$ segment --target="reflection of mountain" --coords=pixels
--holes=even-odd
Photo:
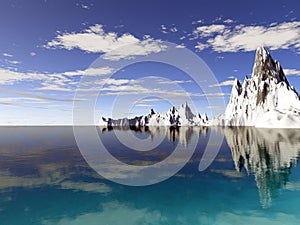
[[[208,127],[196,127],[186,126],[178,127],[158,126],[140,127],[130,126],[132,127],[126,126],[119,126],[117,127],[108,127],[102,128],[102,132],[116,130],[131,130],[137,132],[143,132],[149,134],[150,138],[154,138],[154,136],[166,137],[173,142],[178,141],[180,142],[182,146],[187,147],[192,138],[193,134],[198,134],[200,137],[200,133],[201,134],[205,135],[207,131]]]
[[[259,129],[251,127],[243,127],[239,128],[228,128],[224,129],[227,142],[232,152],[232,156],[235,164],[236,170],[240,171],[244,167],[249,174],[254,174],[259,191],[261,202],[264,207],[270,206],[272,199],[276,194],[276,190],[284,187],[284,186],[288,180],[291,166],[296,163],[300,150],[300,135],[299,130],[291,129],[293,130],[285,129]]]
[[[231,149],[234,162],[237,171],[246,170],[248,174],[254,174],[262,205],[267,208],[277,194],[279,189],[284,188],[289,179],[292,165],[296,163],[300,150],[300,130],[276,129],[260,129],[248,127],[238,128],[216,128],[216,131],[201,127],[181,127],[177,128],[163,127],[142,127],[133,131],[125,127],[115,128],[113,130],[127,140],[131,140],[132,132],[136,138],[141,138],[140,143],[134,143],[134,147],[139,146],[146,151],[135,151],[137,154],[128,153],[127,148],[119,144],[112,132],[99,132],[103,142],[112,148],[112,154],[118,156],[120,161],[129,162],[133,165],[145,166],[154,164],[167,158],[179,143],[178,155],[169,160],[167,165],[171,167],[185,161],[187,155],[196,147],[196,153],[190,160],[190,169],[203,158],[202,146],[208,146],[208,134],[218,133],[225,134],[228,145]],[[27,188],[37,188],[45,186],[61,189],[79,190],[88,192],[107,193],[111,191],[111,185],[107,184],[86,162],[78,150],[71,127],[46,127],[23,128],[18,127],[14,128],[0,128],[0,192],[9,192],[18,187]],[[97,165],[105,168],[106,177],[113,177],[121,181],[129,178],[142,179],[138,172],[129,170],[126,166],[121,166],[101,158],[104,162]],[[227,175],[237,177],[238,174],[234,173],[230,170],[222,170],[223,167],[212,165],[211,170],[223,172]],[[147,151],[147,142],[143,143],[146,137],[151,145],[163,139],[162,144],[153,151]],[[226,154],[218,161],[225,163],[231,162],[231,157]],[[166,170],[162,170],[155,176],[165,176]],[[209,154],[215,149],[215,145],[210,145]],[[93,158],[94,152],[90,152]],[[188,170],[188,176],[192,170]],[[197,186],[197,182],[191,183]],[[286,188],[298,188],[290,186]],[[186,175],[184,171],[180,173]],[[214,179],[213,184],[217,183]],[[99,159],[94,157],[96,161]]]

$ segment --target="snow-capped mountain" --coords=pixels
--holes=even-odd
[[[137,126],[135,127],[142,126],[196,126],[207,125],[208,119],[206,114],[201,115],[199,114],[195,115],[190,108],[186,102],[178,108],[173,107],[165,113],[156,113],[152,108],[149,114],[145,116],[141,116],[128,119],[129,118],[118,119],[102,118],[99,123],[100,126]]]
[[[230,100],[227,106],[225,113],[216,118],[209,120],[206,115],[194,114],[186,103],[177,108],[173,107],[166,113],[155,113],[152,108],[149,115],[132,118],[117,119],[101,118],[99,126],[204,126],[249,126],[262,127],[285,128],[300,128],[300,98],[298,93],[289,83],[279,62],[273,60],[269,52],[263,47],[259,47],[256,52],[255,61],[251,78],[245,77],[242,85],[236,78],[232,88]]]
[[[236,79],[233,84],[231,96],[224,115],[211,121],[210,125],[229,126],[245,126],[268,127],[300,127],[300,102],[299,95],[295,89],[289,84],[285,75],[279,62],[273,60],[268,51],[264,47],[259,47],[256,52],[255,61],[251,78],[246,77],[242,84]]]

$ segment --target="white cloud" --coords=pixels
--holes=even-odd
[[[222,21],[223,20],[223,16],[222,15],[217,17],[212,21],[215,22]]]
[[[177,26],[176,28],[175,26],[171,28],[170,31],[174,33],[178,31]]]
[[[6,69],[0,68],[0,84],[11,85],[17,82],[21,81],[38,80],[42,80],[47,78],[48,77],[44,74],[28,72],[30,73],[23,73]]]
[[[21,83],[26,84],[34,81],[37,86],[34,90],[47,91],[56,91],[73,92],[75,89],[78,82],[71,77],[76,76],[102,76],[110,74],[115,70],[109,67],[102,67],[100,68],[89,68],[85,70],[77,70],[58,73],[53,73],[31,72],[22,72],[14,71],[7,69],[0,68],[0,85],[13,85],[17,83]],[[94,86],[100,84],[100,82],[106,81],[107,84],[123,84],[130,81],[108,79],[104,80],[94,78],[97,79],[93,81]]]
[[[64,72],[63,74],[67,76],[79,76],[83,75],[94,76],[106,75],[111,74],[114,70],[113,68],[109,67],[102,67],[100,68],[89,68],[85,70],[80,70]]]
[[[205,44],[198,42],[196,46],[194,47],[197,49],[200,51],[201,51],[207,48],[208,47],[210,46],[207,44]]]
[[[178,91],[177,85],[181,84],[190,83],[193,81],[189,80],[169,80],[154,76],[148,76],[147,79],[133,80],[135,79],[118,79],[110,78],[96,79],[88,80],[83,83],[81,88],[76,90],[90,92],[97,92],[101,91],[101,95],[104,96],[129,95],[154,94],[173,96],[190,95],[191,93],[186,92],[182,91]]]
[[[62,87],[61,87],[57,85],[47,85],[42,87],[36,88],[36,90],[49,91],[58,91],[69,92],[73,92],[74,90],[70,88]]]
[[[148,55],[152,53],[157,53],[165,50],[166,46],[161,44],[163,43],[162,42],[148,37],[143,40],[136,43],[131,44],[117,48],[114,50],[110,52],[105,53],[102,57],[105,59],[110,60],[118,60],[124,58],[131,58],[137,56],[143,56]]]
[[[166,30],[167,29],[166,25],[163,25],[162,23],[161,28],[162,30]]]
[[[167,29],[166,25],[162,24],[161,26],[160,24],[160,27],[163,33],[165,32],[168,33],[166,31]]]
[[[170,86],[165,89],[162,87],[158,86],[157,88],[149,87],[145,84],[138,84],[134,81],[133,84],[129,81],[129,83],[124,84],[118,83],[118,80],[115,80],[116,83],[111,85],[105,86],[100,90],[97,86],[90,86],[86,87],[83,89],[78,89],[79,91],[96,92],[101,91],[101,96],[106,96],[137,95],[139,96],[145,94],[150,96],[151,95],[158,95],[161,97],[169,98],[174,97],[174,98],[186,96],[190,96],[195,95],[191,93],[186,91],[180,91],[176,89],[171,89],[171,85],[169,84],[157,84],[162,86],[166,86],[170,85]],[[102,82],[105,83],[105,81]]]
[[[103,53],[102,58],[109,60],[118,60],[124,58],[130,58],[136,56],[142,56],[147,55],[153,53],[157,53],[161,51],[165,50],[166,46],[164,46],[160,40],[156,40],[148,36],[146,36],[141,40],[129,33],[126,33],[122,35],[112,32],[105,32],[102,25],[96,24],[81,32],[75,33],[68,33],[58,34],[54,40],[48,42],[45,47],[50,48],[61,48],[69,50],[76,49],[76,48],[82,50],[86,52],[97,53]]]
[[[91,8],[87,5],[81,4],[81,7],[84,9],[89,9]]]
[[[95,81],[93,81],[93,86],[100,87],[98,86],[108,85],[112,85],[119,86],[124,85],[137,83],[136,82],[135,80],[124,79],[120,79],[108,78],[106,79],[99,79]]]
[[[290,76],[288,75],[300,76],[300,70],[294,69],[285,69],[283,70],[285,74],[285,75]]]
[[[215,84],[208,86],[210,87],[219,87],[228,86],[232,86],[234,82],[234,80],[228,80]]]
[[[176,45],[175,48],[186,48],[186,47],[183,43],[179,45]]]
[[[148,104],[138,103],[133,106],[140,107],[151,107],[154,105]]]
[[[28,100],[29,101],[41,101],[41,99],[40,98],[30,97],[1,97],[0,99],[0,103],[5,103],[12,104],[14,102],[21,101],[23,102]],[[2,92],[1,89],[0,92]]]
[[[14,60],[6,60],[6,62],[8,62],[10,64],[16,65],[22,63],[20,61]]]
[[[4,97],[0,98],[1,102],[3,102],[10,103],[16,101],[21,101],[28,100],[37,102],[38,101],[42,101],[46,100],[62,102],[66,102],[81,101],[85,99],[64,98],[52,97],[48,95],[41,95],[40,93],[24,91],[15,90],[0,88],[0,92],[3,93],[21,96],[22,97]]]
[[[222,97],[230,95],[230,93],[226,93],[220,92],[218,93],[212,93],[198,94],[193,94],[193,96],[202,97],[207,97],[205,98],[210,97]]]
[[[34,52],[30,52],[30,56],[36,56],[36,53]]]
[[[163,34],[167,34],[168,32],[167,31],[167,27],[165,25],[161,25],[161,31]]]
[[[229,24],[235,22],[231,19],[227,19],[222,22]]]
[[[157,102],[164,101],[164,99],[156,98],[147,98],[139,100],[140,104],[142,102]]]
[[[13,55],[8,53],[3,53],[2,55],[5,57],[13,57]]]
[[[194,21],[191,23],[193,24],[203,23],[205,21],[202,19],[198,19],[200,20]]]
[[[253,25],[248,26],[241,24],[233,26],[220,24],[214,24],[207,26],[200,26],[195,29],[193,33],[195,36],[201,39],[207,39],[200,44],[195,47],[201,50],[207,48],[211,48],[217,52],[230,52],[247,51],[251,51],[255,50],[259,46],[266,46],[272,50],[281,49],[287,49],[291,47],[296,48],[300,54],[300,21],[295,21],[293,22],[285,22],[278,24],[270,24],[269,26]]]
[[[223,33],[225,31],[226,27],[225,25],[217,24],[212,24],[214,25],[205,26],[201,26],[197,27],[195,31],[194,30],[194,34],[199,35],[201,36],[199,37],[208,37],[213,35],[214,34],[219,33]]]
[[[159,84],[166,84],[170,85],[179,84],[188,83],[192,83],[192,80],[165,80],[163,79],[159,80],[161,79],[156,79],[156,82]]]

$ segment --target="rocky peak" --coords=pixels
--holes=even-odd
[[[204,113],[201,117],[204,122],[207,122],[208,121],[208,117],[206,113]]]
[[[155,113],[154,109],[152,108],[150,111],[149,115],[154,115]]]
[[[242,86],[239,80],[235,78],[235,79],[232,86],[232,95],[236,96],[240,95],[242,90]]]
[[[180,106],[179,111],[183,113],[184,114],[186,118],[190,119],[190,118],[194,117],[194,115],[192,111],[187,102],[186,102]]]
[[[268,51],[263,47],[258,47],[256,51],[255,60],[253,68],[252,77],[258,77],[259,79],[259,83],[268,79],[269,78],[275,78],[277,81],[277,83],[282,82],[282,81],[288,84],[288,82],[285,76],[281,66],[280,63],[273,59]]]
[[[176,107],[174,105],[169,111],[172,113],[170,114],[175,114],[177,111]]]

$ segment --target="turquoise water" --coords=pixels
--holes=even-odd
[[[138,187],[122,185],[103,178],[88,165],[79,151],[74,138],[72,127],[1,127],[0,133],[0,224],[107,224],[143,224],[300,224],[300,172],[298,164],[298,156],[300,149],[300,130],[274,130],[249,128],[237,129],[199,129],[176,129],[144,130],[116,129],[112,130],[98,129],[99,136],[104,144],[116,158],[125,162],[141,166],[154,164],[168,157],[177,145],[181,145],[181,152],[186,152],[191,148],[194,137],[199,137],[195,151],[187,164],[173,176],[160,183]],[[210,135],[215,135],[219,138],[225,136],[217,156],[211,165],[205,171],[199,171],[199,164]],[[154,141],[159,136],[163,141],[151,152],[133,151],[118,141],[116,134],[130,141],[132,134],[141,140],[149,138]],[[126,171],[116,172],[122,174],[119,179],[125,179]]]

